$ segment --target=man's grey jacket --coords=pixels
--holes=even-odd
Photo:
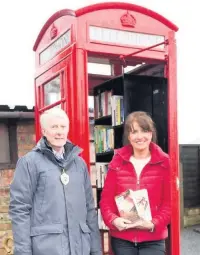
[[[65,146],[65,150],[64,159],[57,159],[54,155],[45,138],[42,138],[34,149],[23,157],[19,159],[15,172],[14,178],[10,190],[10,215],[12,222],[14,241],[14,255],[102,255],[100,236],[91,185],[89,176],[85,162],[79,155],[81,151],[79,147],[67,142]],[[61,183],[60,178],[63,168],[69,176],[69,182],[66,186]]]

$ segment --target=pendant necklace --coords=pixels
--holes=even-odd
[[[65,171],[65,169],[63,169],[63,171],[60,177],[61,181],[63,184],[64,185],[66,186],[69,182],[69,176]]]

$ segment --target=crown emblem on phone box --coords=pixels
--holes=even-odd
[[[122,15],[120,19],[121,21],[122,26],[131,27],[133,27],[134,28],[136,24],[136,20],[133,15],[131,15],[127,10],[127,13],[123,14],[125,15]]]

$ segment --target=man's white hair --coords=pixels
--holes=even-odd
[[[56,117],[64,118],[65,119],[69,122],[69,120],[68,116],[64,110],[60,108],[56,107],[55,107],[53,108],[52,108],[43,112],[40,117],[40,124],[41,128],[45,128],[46,126],[46,124],[49,118]]]

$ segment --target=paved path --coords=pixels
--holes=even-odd
[[[200,255],[200,225],[198,226],[194,226],[183,229],[181,235],[181,255]]]

